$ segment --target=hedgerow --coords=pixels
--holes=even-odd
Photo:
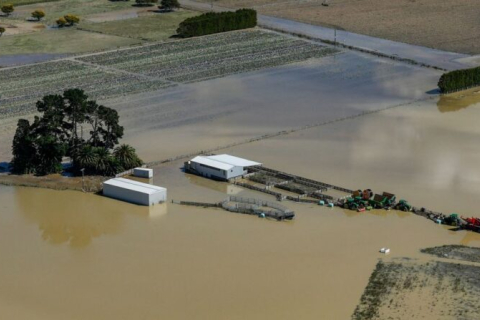
[[[199,36],[236,30],[251,28],[255,27],[257,23],[257,14],[255,10],[251,9],[240,9],[234,12],[223,12],[217,13],[211,12],[203,14],[199,16],[189,18],[182,22],[177,30],[178,36],[185,38],[190,37]]]
[[[466,89],[471,87],[480,85],[480,66],[475,68],[465,69],[448,72],[442,75],[438,83],[441,92],[444,93],[456,91]]]

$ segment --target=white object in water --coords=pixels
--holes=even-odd
[[[153,178],[153,169],[144,168],[138,167],[139,168],[134,168],[133,174],[135,177],[146,178]]]
[[[388,248],[382,248],[381,247],[380,252],[386,254],[390,253],[390,249]]]

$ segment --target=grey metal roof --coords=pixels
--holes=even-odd
[[[190,161],[194,162],[208,166],[223,170],[229,170],[233,168],[234,167],[233,165],[222,162],[203,156],[198,156],[194,158]]]
[[[263,164],[249,160],[241,158],[226,154],[222,154],[220,155],[207,156],[206,158],[217,161],[232,165],[233,166],[245,167],[261,165]]]

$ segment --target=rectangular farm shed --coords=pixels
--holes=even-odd
[[[104,182],[103,185],[103,194],[108,197],[132,203],[142,205],[149,206],[167,201],[167,189],[165,188],[123,178],[115,178]]]
[[[209,178],[217,180],[228,180],[243,175],[247,173],[247,168],[253,166],[259,166],[263,165],[260,163],[225,154],[220,155],[206,156],[198,156],[185,163],[185,171],[190,172]]]

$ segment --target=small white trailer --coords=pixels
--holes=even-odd
[[[133,169],[133,175],[136,177],[142,178],[146,178],[148,179],[153,178],[153,169],[138,167]]]
[[[112,198],[136,204],[149,206],[167,201],[167,189],[165,188],[140,182],[123,178],[114,178],[103,182],[103,195]]]

